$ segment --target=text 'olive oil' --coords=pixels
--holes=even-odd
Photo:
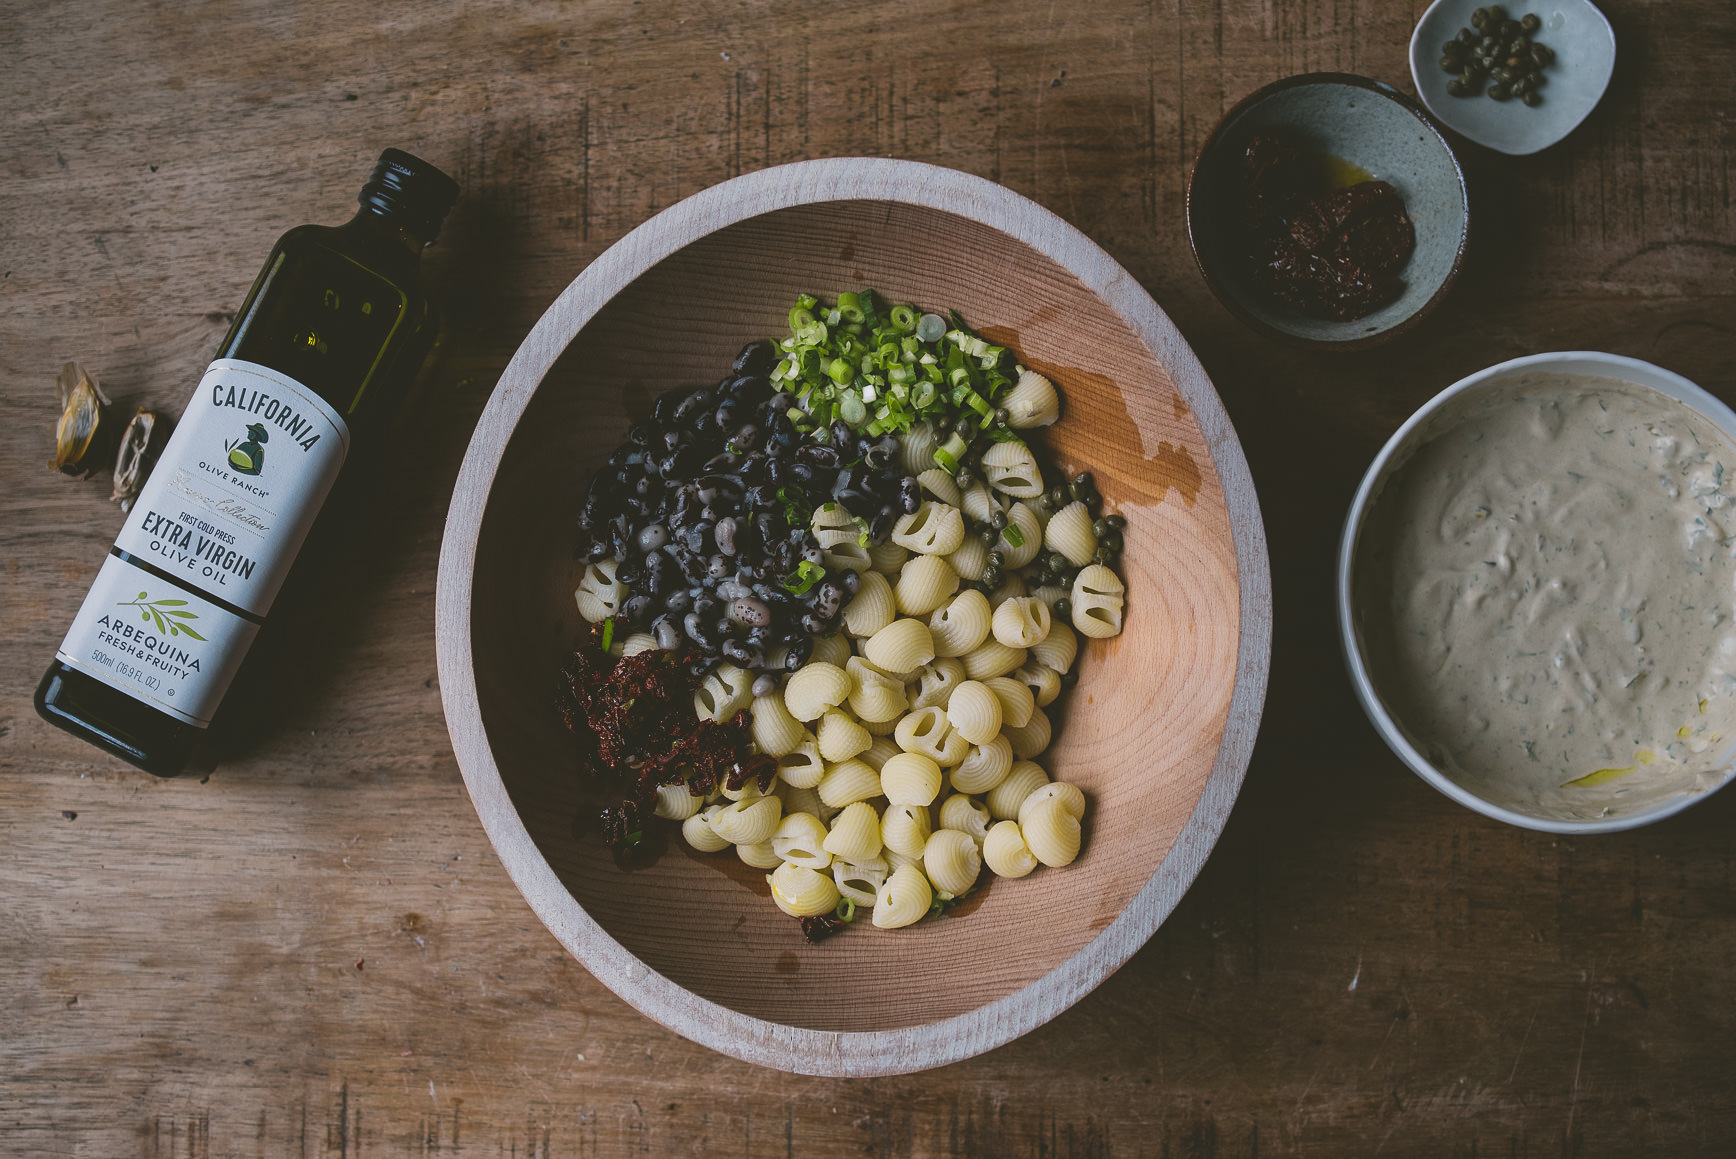
[[[420,257],[456,200],[458,187],[444,172],[406,153],[391,148],[382,154],[351,221],[339,227],[299,226],[278,240],[142,491],[35,696],[44,719],[149,772],[168,777],[178,773],[214,715],[347,458],[380,436],[418,371],[438,328],[419,270]]]

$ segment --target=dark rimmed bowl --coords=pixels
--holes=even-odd
[[[1462,267],[1469,234],[1469,200],[1463,171],[1442,130],[1422,107],[1387,84],[1354,74],[1312,73],[1279,80],[1246,97],[1225,115],[1202,146],[1189,178],[1186,199],[1188,234],[1194,257],[1209,288],[1232,313],[1258,331],[1285,342],[1316,349],[1351,350],[1382,343],[1414,327],[1444,299]],[[1398,299],[1362,318],[1345,322],[1313,318],[1259,290],[1249,278],[1237,216],[1242,199],[1239,166],[1248,138],[1262,132],[1281,133],[1305,150],[1335,157],[1397,187],[1415,227],[1416,248],[1400,275],[1406,287]]]

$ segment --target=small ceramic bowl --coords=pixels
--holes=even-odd
[[[1583,122],[1605,93],[1613,72],[1616,48],[1615,34],[1603,13],[1588,0],[1553,0],[1533,8],[1520,1],[1507,6],[1512,19],[1533,11],[1544,23],[1533,39],[1555,51],[1555,62],[1545,70],[1541,105],[1530,107],[1517,100],[1495,101],[1484,93],[1465,97],[1450,96],[1446,86],[1455,77],[1440,67],[1443,46],[1471,24],[1472,12],[1487,5],[1476,0],[1435,0],[1418,23],[1410,43],[1410,66],[1415,88],[1424,105],[1448,128],[1481,145],[1509,155],[1528,155],[1558,143]]]
[[[1225,115],[1203,145],[1189,178],[1186,200],[1188,234],[1196,262],[1213,293],[1233,313],[1255,329],[1285,342],[1314,348],[1349,351],[1386,341],[1412,328],[1444,298],[1462,266],[1469,230],[1469,202],[1464,176],[1449,143],[1424,110],[1389,85],[1353,74],[1315,73],[1282,79],[1246,97]],[[1415,227],[1415,250],[1400,275],[1406,287],[1399,298],[1363,318],[1342,322],[1311,317],[1261,291],[1250,280],[1244,258],[1245,235],[1240,228],[1241,162],[1248,139],[1261,132],[1281,135],[1308,151],[1337,159],[1397,188]]]
[[[1395,432],[1372,462],[1352,501],[1338,549],[1336,597],[1341,643],[1355,692],[1363,710],[1389,748],[1422,779],[1453,800],[1490,818],[1527,829],[1570,834],[1613,832],[1653,823],[1687,808],[1736,777],[1736,751],[1722,754],[1721,771],[1703,775],[1694,787],[1679,791],[1668,786],[1618,791],[1605,804],[1608,811],[1599,817],[1568,816],[1544,804],[1492,799],[1495,790],[1455,779],[1427,758],[1408,733],[1380,686],[1379,663],[1372,663],[1370,634],[1380,630],[1358,600],[1361,540],[1379,520],[1370,515],[1379,504],[1388,481],[1421,446],[1451,427],[1480,394],[1529,374],[1542,373],[1613,379],[1653,390],[1686,406],[1736,443],[1736,412],[1684,377],[1641,360],[1599,352],[1561,352],[1532,355],[1497,364],[1459,380],[1423,405]]]

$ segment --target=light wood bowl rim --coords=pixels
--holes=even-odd
[[[803,1074],[861,1077],[919,1071],[975,1056],[1035,1029],[1076,1003],[1138,951],[1174,909],[1202,866],[1226,822],[1251,756],[1267,685],[1272,628],[1269,562],[1258,502],[1246,460],[1224,407],[1192,349],[1142,286],[1097,244],[1049,210],[985,178],[923,163],[879,158],[835,158],[792,163],[736,177],[689,197],[636,227],[587,266],[546,310],[505,367],[474,432],[455,484],[441,547],[436,598],[437,658],[443,706],[456,757],[476,811],[503,866],[545,926],[597,979],[637,1010],[688,1039],[744,1061]],[[1009,235],[1072,273],[1128,325],[1170,374],[1198,424],[1222,485],[1232,533],[1239,579],[1239,632],[1236,674],[1221,745],[1201,796],[1167,856],[1117,918],[1071,958],[1019,991],[958,1016],[920,1026],[873,1032],[822,1031],[777,1024],[706,1000],[648,968],[589,916],[560,881],[518,816],[488,742],[473,668],[471,602],[478,537],[499,462],[534,392],[566,347],[606,303],[654,265],[711,232],[761,214],[813,203],[866,200],[908,203],[965,217]]]

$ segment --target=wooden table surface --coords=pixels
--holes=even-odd
[[[1475,239],[1466,273],[1439,314],[1393,345],[1348,357],[1294,352],[1252,335],[1209,295],[1187,253],[1182,192],[1193,153],[1225,108],[1258,85],[1301,70],[1352,70],[1410,89],[1405,46],[1422,3],[968,4],[620,0],[395,6],[336,0],[221,5],[0,2],[0,1152],[9,1155],[717,1155],[782,1156],[1729,1155],[1736,1151],[1736,792],[1637,833],[1571,840],[1506,828],[1446,801],[1391,757],[1356,708],[1340,661],[1330,606],[1330,556],[1353,485],[1381,442],[1416,405],[1459,376],[1497,360],[1546,349],[1596,348],[1657,361],[1736,403],[1736,10],[1725,0],[1609,0],[1621,54],[1604,103],[1564,144],[1528,159],[1461,149],[1474,185]],[[642,1018],[592,979],[538,923],[493,856],[463,788],[443,723],[433,649],[436,560],[450,489],[473,423],[516,344],[559,290],[612,241],[662,207],[738,173],[802,158],[850,153],[918,158],[984,175],[1048,206],[1108,249],[1177,321],[1222,393],[1249,455],[1270,535],[1277,627],[1270,693],[1255,758],[1229,827],[1187,899],[1141,953],[1079,1006],[1009,1047],[928,1074],[851,1082],[787,1076],[710,1053]],[[451,337],[376,498],[375,530],[297,616],[299,644],[244,750],[205,778],[159,782],[41,723],[29,698],[122,520],[104,477],[74,482],[50,471],[56,368],[69,357],[93,368],[125,411],[140,401],[178,413],[277,233],[302,221],[341,222],[380,147],[406,147],[449,170],[465,191],[428,263],[442,284]]]

